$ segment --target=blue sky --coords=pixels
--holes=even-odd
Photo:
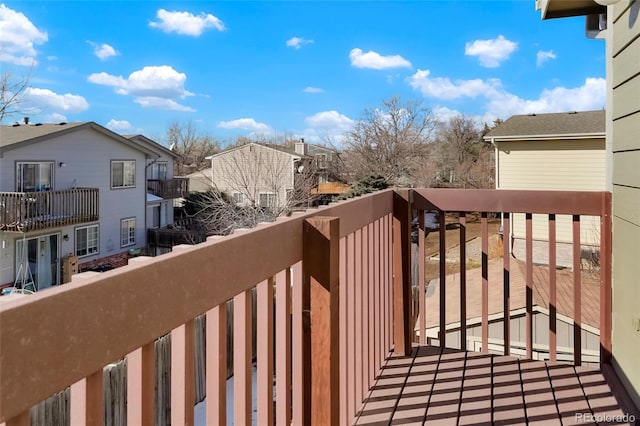
[[[8,1],[0,4],[0,71],[24,76],[34,63],[25,101],[32,122],[94,121],[121,133],[141,133],[160,141],[170,123],[193,121],[199,130],[224,140],[237,136],[296,136],[312,142],[330,141],[339,144],[340,136],[362,115],[364,108],[374,108],[391,95],[423,101],[440,120],[459,113],[487,122],[517,114],[602,109],[605,105],[605,47],[602,41],[586,39],[583,18],[542,21],[533,0],[505,1],[437,1],[350,2],[336,1],[209,2],[205,1]],[[22,118],[16,116],[5,119],[4,125]]]

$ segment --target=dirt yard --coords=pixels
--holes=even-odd
[[[466,226],[466,255],[467,269],[473,269],[481,266],[481,225],[479,216],[468,214]],[[447,250],[446,256],[447,262],[447,274],[453,273],[459,271],[459,228],[457,215],[447,215],[446,220],[445,242]],[[440,248],[438,231],[433,231],[427,234],[425,242],[426,280],[428,281],[439,276],[439,252]],[[489,259],[502,257],[502,243],[499,233],[500,223],[500,219],[489,219],[488,224],[489,246]]]

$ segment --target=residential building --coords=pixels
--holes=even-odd
[[[613,294],[612,312],[613,344],[612,365],[637,405],[640,406],[640,364],[636,356],[640,351],[640,315],[637,302],[640,298],[640,286],[637,278],[640,274],[640,177],[638,166],[640,162],[640,45],[640,0],[607,0],[585,1],[555,0],[536,0],[536,6],[541,12],[543,19],[579,16],[585,16],[587,36],[606,40],[606,76],[607,86],[606,127],[607,139],[607,190],[612,192],[613,246],[612,253],[614,259],[612,276]]]
[[[30,281],[40,290],[69,281],[71,273],[89,269],[104,270],[126,264],[129,256],[138,254],[146,245],[146,229],[165,226],[173,222],[173,200],[187,192],[186,181],[172,180],[173,153],[142,135],[124,137],[92,122],[50,124],[18,124],[0,127],[0,285],[7,285]]]
[[[496,177],[496,188],[505,190],[602,191],[606,189],[605,135],[605,110],[595,111],[516,115],[511,117],[491,130],[484,139],[495,146]],[[557,218],[556,232],[557,250],[557,265],[571,267],[572,217],[565,215]],[[534,262],[548,264],[548,248],[549,234],[546,216],[533,215]],[[598,218],[586,218],[581,228],[585,263],[594,262],[597,258],[600,231]],[[521,214],[515,214],[510,223],[510,229],[504,231],[512,245],[512,252],[516,258],[523,259],[525,254],[525,217]]]

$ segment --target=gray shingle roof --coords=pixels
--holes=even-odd
[[[11,125],[4,125],[0,126],[0,146],[8,146],[17,143],[68,130],[80,126],[87,125],[87,122],[75,122],[77,123],[45,124],[41,124],[19,125],[15,126]]]
[[[604,138],[605,130],[605,110],[599,110],[597,111],[554,113],[546,114],[515,115],[506,120],[488,133],[484,139],[534,136],[601,134]]]

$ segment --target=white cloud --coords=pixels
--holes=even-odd
[[[325,92],[323,89],[310,86],[309,86],[302,90],[306,93],[311,93],[315,94],[319,93],[323,93]]]
[[[132,127],[130,123],[128,121],[124,120],[118,120],[112,119],[104,126],[112,130],[117,131],[124,131],[128,130]]]
[[[190,107],[181,104],[172,99],[168,99],[160,97],[148,96],[143,97],[138,97],[134,99],[134,102],[146,108],[154,108],[168,110],[188,112],[195,112],[196,110]]]
[[[171,66],[146,66],[141,70],[135,71],[125,78],[104,73],[95,73],[88,76],[88,81],[97,84],[113,87],[116,93],[123,95],[130,95],[135,97],[134,101],[144,107],[153,107],[163,109],[194,112],[192,108],[179,104],[176,100],[185,98],[194,94],[184,89],[186,74],[175,71]]]
[[[93,52],[96,57],[98,57],[102,62],[109,58],[120,54],[116,49],[111,46],[107,44],[98,44],[90,41],[86,42],[93,47]]]
[[[214,29],[220,31],[224,31],[225,27],[222,21],[214,15],[202,13],[196,16],[188,12],[170,11],[160,8],[157,12],[157,17],[160,21],[153,21],[149,23],[150,26],[161,30],[166,33],[170,33],[174,32],[181,35],[200,36],[206,29]]]
[[[56,112],[76,113],[85,111],[90,107],[85,98],[79,95],[67,94],[58,94],[48,89],[35,88],[29,87],[24,91],[23,96],[25,107],[30,108],[34,108],[40,110],[50,110]]]
[[[444,122],[448,122],[451,118],[462,115],[458,110],[453,109],[443,106],[439,106],[431,109],[432,113],[438,121]]]
[[[3,4],[0,4],[0,62],[5,62],[23,66],[29,66],[36,63],[36,58],[37,52],[34,48],[34,45],[42,44],[48,41],[48,36],[46,32],[38,30],[28,18],[23,14],[7,7]]]
[[[328,111],[320,112],[305,118],[305,123],[312,127],[324,130],[330,130],[342,133],[352,129],[354,121],[348,117],[334,110]]]
[[[53,114],[46,115],[45,118],[45,122],[50,123],[57,123],[66,122],[68,121],[66,116],[62,114],[56,113],[51,113]]]
[[[411,68],[412,64],[401,56],[399,55],[395,55],[383,56],[376,52],[372,51],[365,53],[359,48],[353,48],[349,55],[351,61],[351,65],[357,68],[367,68],[381,70],[381,69],[398,68]]]
[[[430,70],[418,70],[414,75],[409,78],[409,84],[414,90],[418,90],[426,97],[441,99],[452,100],[465,97],[475,98],[479,96],[486,96],[488,92],[495,92],[500,85],[499,80],[494,79],[486,80],[478,79],[453,81],[445,77],[430,77]]]
[[[236,120],[226,121],[222,121],[218,122],[217,127],[225,129],[238,129],[247,130],[251,131],[255,133],[257,132],[268,133],[273,130],[266,124],[257,122],[252,118],[241,118]]]
[[[465,48],[465,54],[469,56],[477,56],[481,65],[485,67],[492,68],[498,67],[501,63],[506,60],[517,47],[517,43],[506,39],[500,34],[496,39],[484,40],[476,40],[470,43],[466,43]]]
[[[537,54],[536,61],[536,65],[539,67],[549,60],[554,59],[556,59],[556,54],[552,51],[538,51]]]
[[[314,42],[314,40],[305,39],[300,37],[292,37],[286,41],[286,46],[290,47],[297,50],[298,49],[307,44],[310,44]]]
[[[606,107],[606,80],[602,78],[587,78],[582,86],[572,88],[558,87],[543,90],[537,99],[524,99],[513,94],[501,91],[493,95],[489,100],[487,111],[501,118],[506,118],[511,115],[516,114],[542,113],[573,111],[597,110]]]

